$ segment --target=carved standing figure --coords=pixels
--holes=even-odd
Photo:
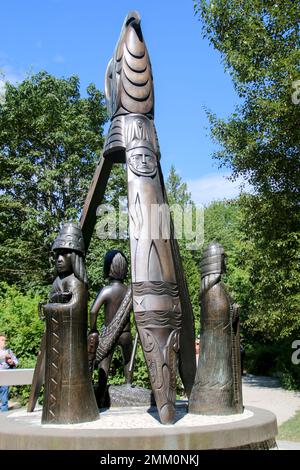
[[[87,341],[87,280],[84,262],[84,246],[81,230],[76,224],[66,223],[62,228],[52,247],[55,257],[57,276],[52,286],[49,303],[44,306],[44,311],[46,322],[46,364],[44,402],[42,417],[42,424],[68,424],[92,421],[99,418],[99,413],[93,390],[91,379],[88,368]]]
[[[124,284],[124,280],[127,275],[127,270],[128,264],[125,256],[120,250],[112,250],[107,252],[104,261],[104,277],[109,280],[109,285],[102,288],[98,294],[91,308],[90,315],[90,322],[91,332],[89,338],[97,329],[97,319],[100,308],[104,304],[104,331],[99,337],[99,343],[96,354],[96,358],[100,361],[98,365],[99,376],[98,387],[96,394],[99,403],[101,404],[106,388],[109,370],[114,350],[117,345],[121,346],[124,364],[124,375],[127,383],[131,383],[132,374],[130,373],[129,368],[132,351],[132,340],[130,328],[130,312],[132,308],[131,293],[131,289]],[[120,309],[124,301],[129,308],[124,309]]]
[[[225,271],[225,256],[223,247],[217,243],[211,243],[204,251],[201,267],[201,333],[200,338],[201,348],[195,380],[189,403],[189,412],[197,414],[219,415],[241,413],[243,410],[241,380],[238,313],[237,305],[233,303],[224,285],[221,281],[221,276]]]

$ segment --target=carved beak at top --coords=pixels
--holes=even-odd
[[[143,37],[141,29],[141,18],[138,12],[134,11],[130,12],[129,13],[124,22],[124,24],[127,28],[132,27],[135,31],[138,38],[142,43],[143,41]]]
[[[143,114],[153,118],[154,112],[154,103],[153,80],[150,60],[144,40],[141,28],[141,19],[139,14],[135,11],[130,11],[124,20],[120,36],[115,49],[112,60],[108,64],[105,81],[105,93],[109,115],[111,119],[119,115],[126,115],[130,113],[139,114]],[[113,139],[109,144],[117,141],[116,134],[117,129],[112,128],[111,139]],[[120,139],[118,146],[127,147]]]
[[[140,25],[141,18],[138,12],[136,11],[130,11],[126,17],[124,22],[127,27],[129,24],[134,22],[136,25]]]

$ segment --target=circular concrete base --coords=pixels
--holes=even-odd
[[[243,414],[226,416],[208,416],[187,414],[187,405],[183,402],[176,404],[176,421],[174,425],[161,425],[155,408],[115,408],[107,410],[101,410],[100,419],[91,423],[84,423],[73,425],[41,425],[41,409],[29,414],[24,409],[0,414],[0,449],[47,450],[147,450],[195,450],[245,448],[263,449],[274,447],[277,430],[276,418],[274,414],[262,409],[250,407],[246,409]]]

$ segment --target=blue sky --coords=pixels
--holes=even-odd
[[[155,89],[155,121],[161,146],[163,171],[166,178],[172,163],[184,181],[188,182],[194,200],[200,204],[216,198],[236,196],[238,185],[229,182],[222,176],[229,173],[227,169],[218,170],[216,162],[212,158],[213,146],[209,133],[204,107],[208,108],[221,117],[229,116],[238,102],[229,74],[224,72],[220,56],[201,35],[201,24],[194,14],[192,0],[80,0],[12,0],[1,3],[0,58],[0,69],[10,81],[21,80],[29,73],[44,70],[58,77],[67,77],[75,73],[80,77],[82,92],[92,81],[99,89],[104,90],[104,77],[107,64],[113,52],[125,16],[130,10],[137,9],[142,16],[142,29],[152,63]]]

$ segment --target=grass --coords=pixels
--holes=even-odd
[[[279,428],[279,433],[276,439],[289,441],[300,442],[300,409],[295,415],[295,416],[290,419],[282,424]]]

